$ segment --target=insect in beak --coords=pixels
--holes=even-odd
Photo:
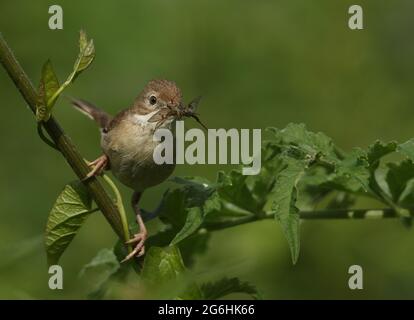
[[[161,126],[170,116],[172,116],[179,120],[183,117],[190,117],[195,119],[204,129],[209,130],[201,121],[198,116],[196,112],[195,112],[201,99],[201,95],[192,100],[187,106],[182,103],[178,105],[174,105],[168,104],[166,106],[167,112],[162,114],[153,116],[149,121],[151,122],[158,121],[156,128]]]
[[[199,96],[195,98],[188,104],[188,109],[192,111],[193,112],[195,112],[202,97],[200,96]]]
[[[183,115],[185,116],[194,118],[204,129],[208,130],[208,129],[201,121],[195,111],[197,111],[196,110],[201,99],[201,96],[198,96],[190,102],[186,108],[184,108],[184,112]]]

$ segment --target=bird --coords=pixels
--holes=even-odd
[[[86,175],[85,180],[101,174],[106,170],[110,170],[115,178],[125,185],[133,190],[131,204],[136,216],[136,220],[140,230],[126,244],[135,244],[133,250],[124,258],[123,263],[135,257],[142,257],[145,253],[145,244],[148,234],[139,206],[139,202],[144,191],[165,181],[174,172],[175,164],[155,164],[153,157],[153,151],[160,142],[153,138],[154,133],[157,128],[168,128],[174,136],[174,130],[171,130],[173,123],[184,115],[196,117],[183,104],[181,91],[175,82],[162,79],[156,79],[148,82],[133,102],[132,106],[121,111],[113,117],[102,109],[87,101],[70,97],[72,105],[97,123],[100,129],[101,139],[100,143],[103,154],[88,164],[92,170]],[[194,103],[198,103],[198,97],[188,107],[194,110]]]

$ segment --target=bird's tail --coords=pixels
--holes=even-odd
[[[101,109],[90,103],[86,101],[79,99],[74,98],[72,97],[68,97],[68,98],[74,107],[81,112],[87,116],[91,119],[96,121],[101,129],[107,128],[109,124],[113,117]]]

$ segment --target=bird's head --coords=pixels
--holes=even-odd
[[[140,94],[135,100],[134,104],[134,108],[138,114],[144,115],[153,114],[148,120],[150,122],[157,122],[157,126],[160,126],[164,124],[169,124],[173,121],[185,117],[192,117],[205,127],[198,118],[195,112],[196,107],[199,101],[200,97],[196,98],[187,106],[183,104],[181,91],[174,82],[166,80],[151,80],[144,88]]]
[[[174,82],[166,80],[151,80],[144,88],[140,94],[136,99],[133,105],[140,110],[142,114],[152,113],[157,110],[166,112],[170,110],[173,111],[177,111],[183,108],[182,99],[182,95],[181,91]]]

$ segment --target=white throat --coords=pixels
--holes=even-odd
[[[149,119],[154,115],[160,111],[156,110],[154,111],[144,115],[136,114],[133,116],[133,122],[137,124],[141,126],[141,127],[150,126],[154,129],[156,128],[157,124],[157,122],[149,122]],[[166,119],[161,126],[161,128],[171,128],[172,125],[175,121],[174,117],[169,119]]]
[[[148,121],[152,116],[159,112],[158,110],[154,110],[154,111],[144,115],[136,114],[134,116],[134,121],[138,124],[142,125],[146,125],[150,124]],[[153,124],[152,122],[150,123]]]

